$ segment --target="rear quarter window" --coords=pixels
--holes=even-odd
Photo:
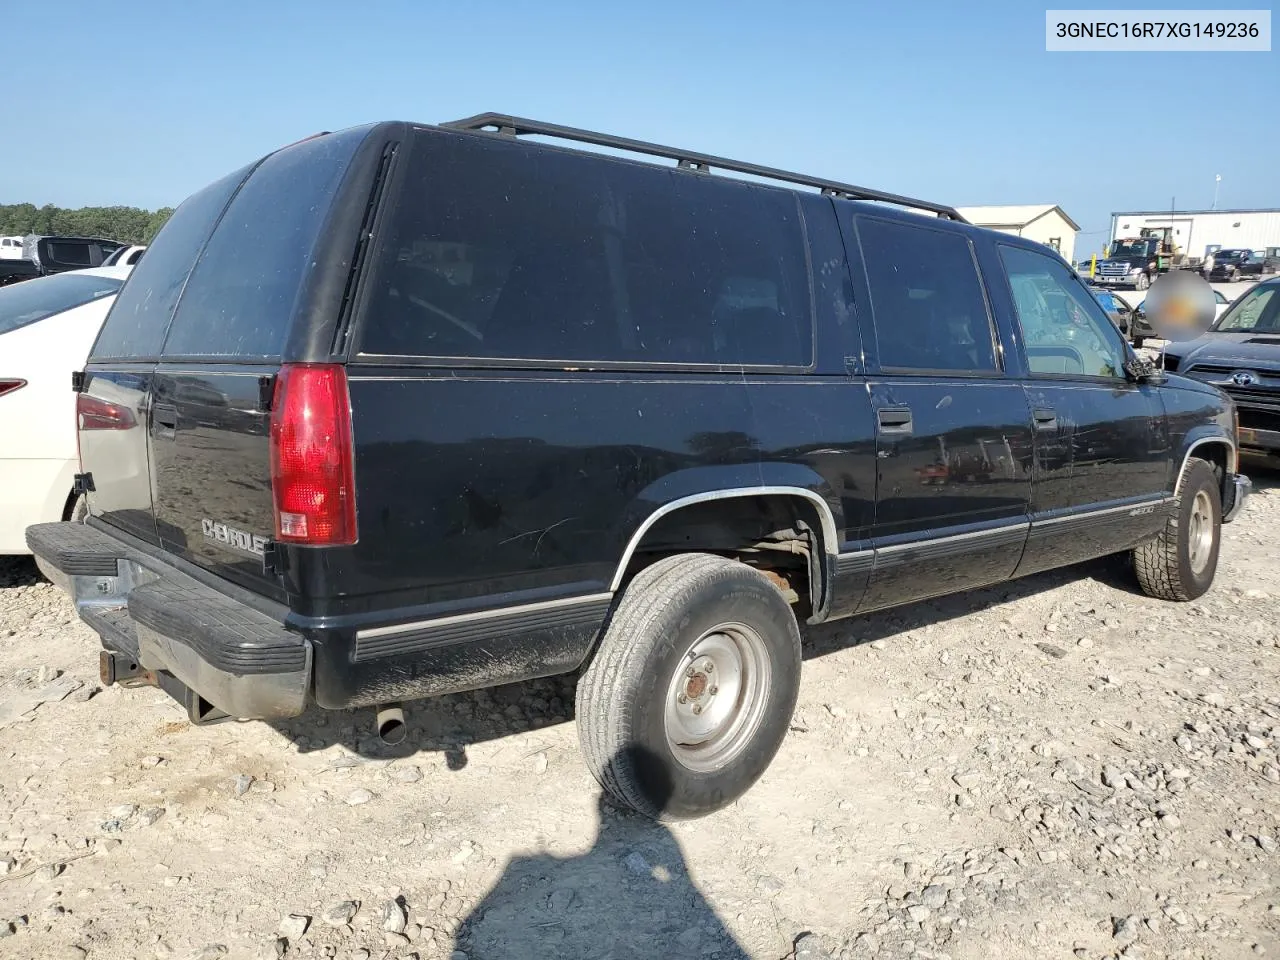
[[[551,150],[534,144],[420,130],[377,264],[359,343],[364,354],[482,360],[807,366],[812,358],[812,314],[808,259],[798,202],[794,193],[642,164]]]
[[[272,154],[257,167],[233,198],[191,274],[176,311],[163,350],[164,356],[231,357],[279,357],[287,339],[299,293],[313,265],[312,255],[335,196],[356,149],[369,130],[360,128],[303,142]],[[153,261],[154,253],[149,250],[138,269]]]
[[[138,262],[110,313],[91,355],[93,359],[108,358],[153,357],[159,353],[171,313],[200,251],[231,196],[249,171],[246,167],[206,187],[183,202],[166,223],[148,249],[147,259]]]

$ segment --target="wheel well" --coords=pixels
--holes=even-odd
[[[1228,472],[1232,448],[1228,442],[1214,440],[1199,444],[1190,451],[1186,459],[1188,461],[1193,458],[1204,460],[1212,466],[1217,477],[1221,495],[1224,501],[1227,495],[1226,485],[1228,481]],[[1181,481],[1181,474],[1177,479]],[[1183,469],[1185,473],[1185,462]]]
[[[793,605],[798,618],[807,619],[822,602],[825,550],[822,518],[817,505],[803,496],[783,495],[740,496],[691,503],[663,515],[646,530],[628,559],[621,583],[628,583],[640,570],[665,557],[678,553],[701,552],[730,557],[763,571]]]

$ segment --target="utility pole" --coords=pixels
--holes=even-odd
[[[1215,188],[1213,204],[1211,209],[1216,210],[1218,203],[1218,198],[1219,186],[1222,179],[1221,174],[1215,174]]]

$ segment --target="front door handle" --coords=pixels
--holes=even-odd
[[[912,411],[906,407],[888,407],[878,409],[877,415],[879,430],[881,434],[909,434],[913,431]]]
[[[1036,429],[1044,430],[1057,428],[1056,412],[1051,408],[1037,408],[1033,410],[1033,418]]]

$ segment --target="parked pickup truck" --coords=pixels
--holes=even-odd
[[[31,235],[23,239],[21,259],[0,259],[0,286],[39,276],[47,276],[66,271],[102,266],[112,254],[124,245],[116,241],[94,238],[43,236]]]
[[[652,817],[693,817],[730,804],[763,773],[786,735],[799,689],[803,627],[1006,580],[1115,552],[1131,553],[1139,587],[1164,600],[1192,600],[1211,588],[1223,524],[1237,515],[1251,486],[1238,471],[1234,408],[1218,387],[1160,372],[1136,357],[1081,279],[1040,243],[970,226],[951,207],[712,156],[505,116],[486,115],[438,127],[384,122],[295,143],[204,188],[176,210],[124,286],[76,383],[87,522],[33,525],[28,546],[102,639],[103,682],[155,683],[184,702],[191,720],[292,717],[307,708],[373,707],[384,736],[403,735],[402,700],[581,670],[576,715],[587,765],[613,797]],[[653,163],[527,139],[529,135],[657,159]]]

